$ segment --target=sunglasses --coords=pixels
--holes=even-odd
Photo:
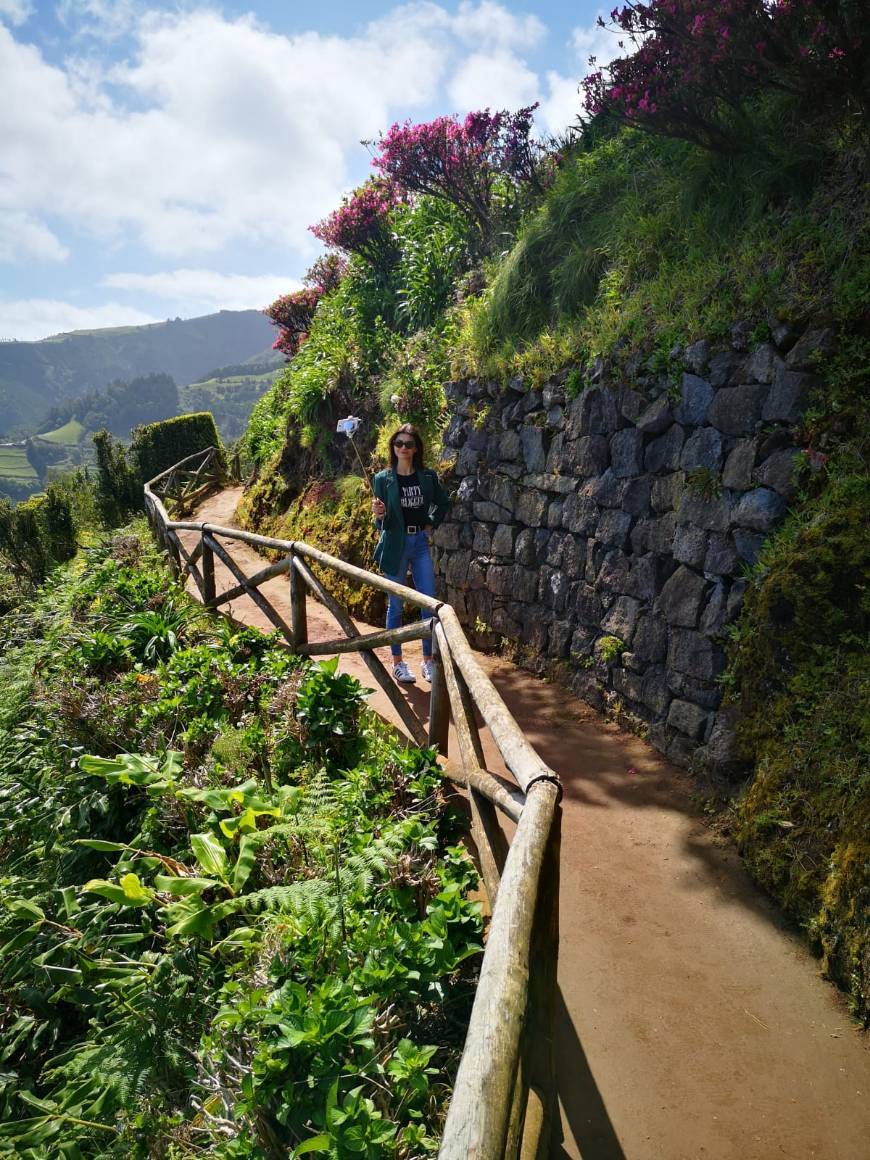
[[[396,448],[415,448],[416,446],[415,441],[407,441],[398,439],[393,441],[393,446]]]

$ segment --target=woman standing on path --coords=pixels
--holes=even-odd
[[[409,568],[415,590],[429,596],[435,595],[435,577],[429,546],[429,534],[442,521],[449,505],[449,499],[434,471],[423,466],[424,450],[420,434],[412,424],[403,424],[390,438],[390,466],[374,476],[372,510],[381,534],[373,557],[386,577],[400,584],[406,584]],[[401,683],[414,683],[415,677],[403,659],[401,644],[395,644],[391,646],[394,678]],[[387,630],[401,626],[403,602],[398,596],[389,595],[386,622]],[[422,678],[431,680],[432,637],[423,637]],[[432,614],[423,608],[420,618],[429,619]]]

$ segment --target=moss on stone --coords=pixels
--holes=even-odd
[[[854,1011],[866,1020],[870,1014],[870,715],[867,704],[870,679],[867,645],[869,596],[866,584],[870,554],[866,528],[870,483],[866,476],[851,474],[834,479],[767,544],[747,594],[733,648],[731,669],[732,699],[740,706],[739,741],[745,757],[755,765],[754,774],[737,808],[737,843],[751,871],[807,931],[823,959],[827,975],[847,991]]]

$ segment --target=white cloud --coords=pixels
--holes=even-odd
[[[36,340],[69,331],[151,323],[163,320],[140,310],[115,302],[93,307],[80,307],[65,301],[42,298],[0,300],[0,339],[15,337],[20,340]]]
[[[582,109],[582,98],[579,92],[579,79],[575,77],[565,77],[551,70],[547,75],[548,93],[542,98],[536,119],[540,128],[552,134],[559,134],[578,122]]]
[[[77,35],[92,37],[99,40],[110,41],[129,34],[136,22],[137,8],[131,0],[62,0],[57,9],[57,18]]]
[[[30,0],[0,0],[0,20],[8,20],[9,23],[17,26],[27,21],[33,13],[33,6]]]
[[[201,308],[206,312],[214,308],[237,309],[263,308],[278,297],[299,288],[301,282],[288,276],[276,275],[253,276],[224,274],[213,270],[181,268],[154,274],[118,273],[103,277],[101,284],[107,287],[142,293],[185,305],[192,313]]]
[[[0,262],[22,264],[30,260],[43,261],[64,261],[69,255],[69,251],[48,227],[25,212],[17,211],[8,211],[0,216]]]
[[[538,98],[538,77],[517,57],[506,49],[493,52],[471,54],[455,72],[448,86],[448,94],[454,108],[463,111],[482,107],[515,109],[532,104]]]

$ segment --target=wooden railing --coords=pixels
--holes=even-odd
[[[146,508],[153,533],[167,549],[175,571],[191,575],[206,607],[215,609],[247,594],[297,653],[312,656],[358,651],[415,744],[435,746],[441,756],[446,777],[466,788],[470,805],[471,831],[492,913],[480,977],[439,1154],[442,1160],[529,1160],[546,1157],[556,1133],[556,1079],[553,1040],[558,942],[560,783],[526,739],[509,710],[477,662],[452,606],[345,562],[303,542],[275,539],[229,528],[169,518],[166,503],[188,505],[192,494],[202,493],[204,475],[212,471],[211,487],[222,480],[217,453],[212,449],[182,461],[145,485]],[[361,634],[347,613],[311,569],[314,564],[398,597],[432,614],[430,618],[396,629]],[[428,731],[413,712],[373,649],[430,635],[434,646]],[[331,641],[308,641],[306,610],[307,591],[311,591],[333,615],[344,635]],[[247,577],[224,545],[230,540],[281,553],[281,558]],[[487,771],[475,711],[480,714],[516,784]],[[259,590],[266,580],[286,574],[290,582],[290,625]],[[236,583],[220,593],[215,585],[215,556],[226,566]],[[459,762],[448,751],[449,724],[452,718]],[[516,825],[510,843],[499,820],[500,814]],[[192,549],[181,541],[180,533],[195,533],[199,538]]]

